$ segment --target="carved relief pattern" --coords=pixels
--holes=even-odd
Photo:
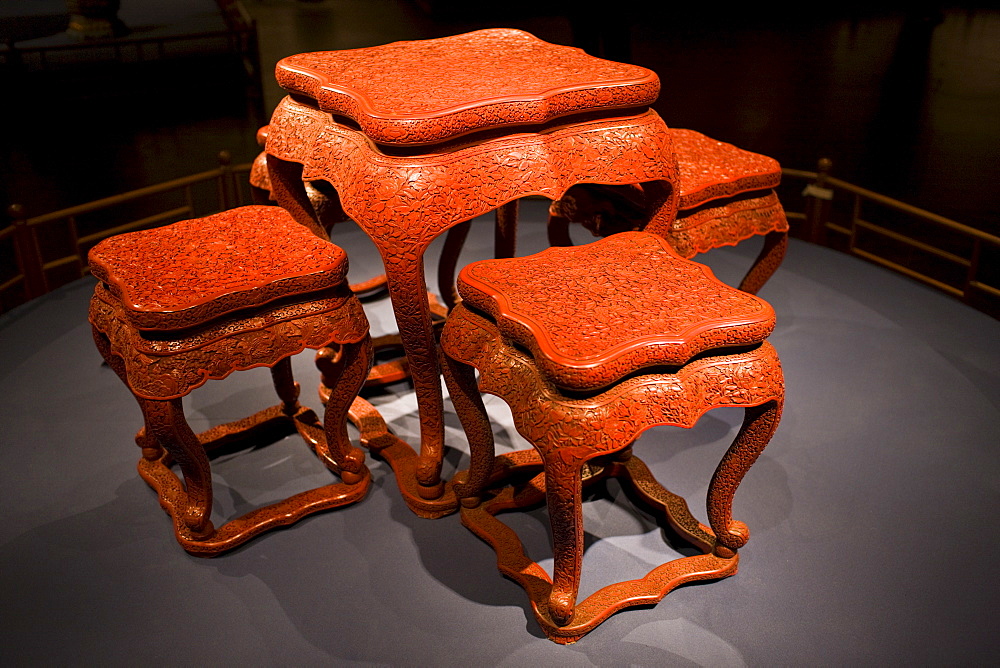
[[[347,413],[372,365],[372,346],[363,309],[344,281],[346,257],[342,250],[317,238],[276,207],[247,207],[208,218],[178,223],[152,231],[114,237],[96,247],[92,255],[103,282],[97,285],[88,313],[98,351],[133,393],[142,410],[145,426],[135,438],[143,453],[138,472],[159,495],[160,504],[173,520],[176,539],[189,553],[211,557],[238,545],[267,530],[292,523],[311,513],[352,503],[364,497],[371,481],[362,450],[351,447],[346,430]],[[223,443],[245,442],[260,445],[259,436],[277,437],[297,431],[342,482],[313,489],[251,511],[216,528],[211,521],[212,479],[207,451]],[[195,435],[184,416],[181,398],[210,379],[222,379],[234,371],[268,366],[280,404]],[[327,380],[333,384],[324,425],[298,402],[299,390],[292,376],[290,357],[307,348],[317,348],[342,343],[343,364]],[[311,271],[317,278],[300,284],[323,289],[303,295],[287,289],[276,292],[282,299],[266,308],[258,305],[264,282],[281,282],[285,275],[256,270],[251,250],[266,258],[269,252],[288,251],[276,264],[294,279]],[[203,326],[178,331],[159,325],[176,325],[175,313],[160,311],[149,305],[184,308],[193,302],[201,309],[189,309],[187,315]],[[135,326],[135,315],[118,295],[139,297],[145,322],[157,331],[142,331]],[[212,291],[212,283],[229,274],[235,278],[223,291]],[[229,314],[206,323],[200,320],[220,312]],[[170,467],[179,465],[184,482]],[[165,272],[167,280],[159,280],[158,271]]]
[[[786,253],[788,241],[788,231],[773,231],[766,234],[763,245],[751,268],[744,277],[739,285],[739,289],[750,294],[756,294],[773,274],[781,264]]]
[[[95,288],[95,298],[100,299],[116,311],[116,315],[125,318],[123,324],[127,329],[128,345],[146,354],[153,355],[169,355],[199,348],[223,338],[244,332],[263,329],[281,322],[338,311],[345,314],[337,325],[337,339],[346,342],[358,342],[367,334],[367,324],[361,304],[353,299],[343,283],[335,289],[309,294],[310,301],[301,301],[259,310],[247,317],[233,316],[216,319],[195,330],[188,329],[182,332],[173,330],[155,334],[134,329],[130,314],[122,309],[120,301],[115,299],[102,283]]]
[[[678,258],[663,239],[645,232],[627,232],[580,247],[554,248],[523,258],[480,261],[465,268],[459,276],[459,291],[467,304],[493,315],[503,333],[531,350],[540,370],[560,386],[577,389],[598,389],[637,369],[653,365],[679,364],[708,349],[761,342],[774,328],[774,312],[766,302],[721,283],[704,266]]]
[[[667,238],[676,252],[686,258],[723,246],[736,244],[755,235],[764,235],[774,231],[787,232],[789,228],[785,213],[774,192],[766,196],[733,202],[727,202],[719,206],[700,208],[693,212],[681,211],[670,230],[664,234],[655,226],[645,228]]]
[[[194,325],[237,309],[262,305],[280,298],[328,288],[343,281],[347,271],[347,256],[339,247],[318,238],[298,224],[280,207],[249,206],[228,211],[201,219],[184,221],[163,227],[124,234],[106,239],[92,249],[89,256],[92,272],[119,298],[137,327],[145,329],[174,329]]]
[[[506,341],[496,325],[460,304],[453,311],[440,340],[450,373],[445,374],[463,425],[469,425],[472,466],[455,490],[463,499],[462,522],[496,549],[499,569],[525,588],[544,633],[554,642],[575,642],[613,613],[627,606],[656,602],[678,584],[697,579],[721,577],[735,573],[737,553],[750,535],[745,524],[732,520],[732,499],[738,485],[770,439],[779,419],[784,383],[775,349],[765,342],[745,352],[696,359],[673,373],[653,373],[632,377],[605,391],[589,397],[567,397],[544,376],[529,356]],[[627,476],[645,499],[661,506],[671,524],[707,554],[671,560],[640,579],[609,585],[576,605],[584,549],[581,494],[582,476]],[[703,413],[722,405],[748,408],[743,427],[721,461],[709,486],[708,503],[711,531],[692,518],[683,500],[665,491],[626,449],[647,428],[663,424],[691,427]],[[525,486],[484,488],[506,482],[503,461],[521,453],[494,459],[492,431],[478,395],[480,390],[500,397],[510,406],[518,432],[539,451],[544,465],[544,489],[553,539],[553,578],[528,559],[516,534],[492,516],[504,511],[537,503],[538,476]],[[472,369],[479,369],[478,389]]]
[[[396,145],[434,143],[479,129],[544,122],[564,115],[588,110],[648,106],[659,94],[659,78],[646,68],[594,58],[575,48],[548,44],[525,32],[511,29],[490,29],[439,39],[403,42],[361,49],[299,54],[281,60],[276,67],[276,80],[284,89],[313,97],[324,111],[341,114],[359,123],[365,134],[377,142]]]
[[[149,399],[169,399],[183,396],[211,379],[222,379],[234,371],[272,365],[281,359],[298,353],[307,348],[317,349],[332,343],[355,343],[367,336],[368,324],[359,302],[352,299],[331,310],[288,320],[271,320],[264,315],[243,320],[235,320],[219,326],[219,336],[201,338],[197,347],[183,337],[173,340],[156,341],[159,352],[154,353],[141,332],[134,328],[124,310],[95,295],[90,305],[90,322],[110,339],[112,352],[123,359],[131,390],[137,395]]]
[[[756,190],[773,189],[780,183],[781,173],[779,163],[773,158],[741,149],[730,144],[712,139],[696,131],[674,128],[671,133],[680,171],[681,209],[692,208],[710,200]]]
[[[646,80],[593,80],[593,69],[582,79],[553,87],[551,72],[546,73],[544,90],[498,99],[503,87],[491,83],[482,90],[454,84],[453,72],[438,69],[433,75],[469,104],[458,109],[453,102],[437,100],[444,115],[418,110],[428,122],[418,124],[419,133],[408,125],[402,134],[379,135],[357,111],[335,105],[359,103],[361,96],[338,98],[335,84],[343,80],[339,73],[328,71],[332,83],[322,88],[320,78],[300,78],[283,84],[316,97],[319,106],[356,118],[363,131],[337,121],[333,115],[300,98],[281,101],[270,123],[266,146],[272,195],[304,225],[315,225],[302,182],[327,181],[338,192],[344,212],[358,223],[378,246],[385,264],[390,294],[417,395],[421,422],[421,454],[416,470],[422,499],[429,500],[440,494],[439,474],[443,447],[442,404],[435,342],[426,305],[422,255],[433,239],[451,227],[532,193],[556,199],[575,183],[664,183],[654,204],[648,207],[654,219],[673,220],[677,199],[671,185],[677,181],[677,169],[666,126],[653,111],[615,118],[604,117],[536,128],[536,132],[510,130],[509,134],[438,146],[422,155],[379,150],[372,141],[419,142],[455,137],[474,130],[512,123],[522,125],[575,111],[643,106],[655,98],[658,84],[651,72]],[[523,91],[532,75],[505,54],[507,64],[492,75]],[[447,99],[447,90],[419,93],[412,71],[392,82],[416,102],[424,95]],[[391,72],[393,67],[373,68],[367,60],[364,77],[378,78],[377,71]],[[401,67],[420,70],[421,58],[411,58]],[[460,70],[477,61],[465,51]],[[386,97],[378,104],[403,109]]]
[[[456,149],[448,153],[401,157],[388,155],[375,149],[364,135],[332,120],[330,115],[286,97],[274,112],[267,141],[267,154],[303,165],[302,180],[328,180],[339,193],[344,211],[363,228],[381,248],[385,262],[409,262],[447,228],[495,209],[508,202],[530,194],[540,194],[555,200],[576,182],[596,182],[625,184],[658,180],[676,182],[676,169],[666,126],[652,110],[633,117],[587,122],[536,133],[517,134]],[[673,219],[672,210],[660,215]]]
[[[442,336],[441,344],[448,356],[480,370],[479,390],[501,397],[511,406],[518,432],[543,453],[547,465],[578,467],[585,460],[622,449],[631,443],[647,428],[658,425],[692,427],[701,415],[714,408],[725,406],[757,406],[784,396],[780,365],[774,348],[767,342],[752,350],[735,354],[701,358],[682,367],[675,373],[654,373],[630,378],[606,391],[587,398],[569,398],[547,379],[524,353],[505,343],[495,325],[459,305],[452,314]]]

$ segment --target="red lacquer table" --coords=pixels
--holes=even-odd
[[[431,241],[444,232],[491,210],[508,209],[518,198],[537,194],[555,200],[576,183],[643,184],[651,219],[667,226],[677,212],[677,167],[667,126],[649,106],[659,94],[657,75],[643,68],[596,59],[577,49],[549,44],[519,30],[495,29],[432,40],[404,42],[363,49],[302,54],[281,60],[275,72],[279,83],[291,94],[278,105],[271,122],[265,148],[273,197],[301,223],[322,231],[303,184],[322,180],[335,187],[344,211],[374,240],[384,262],[390,295],[418,400],[421,429],[419,455],[379,426],[381,437],[368,439],[369,447],[389,460],[408,506],[423,517],[436,517],[456,510],[457,500],[440,478],[443,455],[443,405],[437,349],[427,298],[423,256]],[[369,427],[378,417],[368,412]]]

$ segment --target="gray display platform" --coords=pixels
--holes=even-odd
[[[1000,597],[990,572],[999,541],[991,523],[998,507],[1000,428],[1000,322],[907,279],[833,251],[793,241],[784,265],[761,293],[778,311],[779,325],[771,339],[783,359],[788,399],[780,429],[737,493],[734,513],[752,532],[734,578],[679,588],[657,605],[620,612],[574,646],[558,646],[541,637],[521,589],[498,574],[492,550],[461,526],[457,516],[425,521],[407,511],[386,463],[370,460],[375,483],[365,501],[260,537],[232,553],[207,561],[182,552],[154,495],[136,473],[139,409],[112,371],[102,366],[85,316],[94,281],[84,279],[0,317],[0,514],[0,577],[3,594],[0,655],[5,665],[346,665],[522,666],[627,665],[914,665],[986,663],[1000,650],[994,619]],[[587,505],[584,595],[609,582],[640,576],[674,554],[656,523],[621,500],[613,483]],[[291,437],[266,449],[223,457],[214,463],[219,519],[331,479],[300,442]],[[646,433],[635,448],[665,484],[684,497],[703,521],[706,482],[739,425],[741,410],[709,412],[693,430],[658,428]],[[266,370],[254,370],[208,385],[190,396],[186,406],[194,429],[235,418],[273,402]],[[418,421],[413,393],[401,383],[373,399],[398,435],[413,442]],[[533,559],[551,558],[545,511],[503,517],[518,529]],[[755,240],[702,257],[724,281],[736,283],[760,245]],[[362,234],[350,225],[333,236],[349,253],[356,280],[377,273],[379,259]],[[545,248],[542,203],[525,204],[518,254]],[[467,444],[448,402],[448,473],[467,464]],[[488,402],[501,448],[525,448],[501,402]],[[489,221],[477,221],[462,263],[489,255],[492,232]],[[294,360],[306,403],[319,408],[311,354]],[[376,334],[394,327],[385,301],[368,305]]]

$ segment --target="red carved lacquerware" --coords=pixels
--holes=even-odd
[[[458,288],[466,305],[489,314],[505,337],[529,349],[537,366],[559,386],[574,390],[596,390],[635,370],[656,365],[678,365],[707,350],[762,342],[773,329],[776,315],[765,301],[723,285],[704,265],[681,261],[666,241],[649,233],[628,232],[615,235],[612,242],[576,247],[551,249],[516,260],[486,260],[467,266],[460,275]],[[560,307],[561,286],[572,286],[571,308]]]
[[[496,549],[499,570],[525,588],[546,637],[558,643],[575,642],[613,613],[628,606],[655,603],[681,583],[735,574],[739,550],[750,537],[746,525],[732,518],[732,500],[739,483],[768,442],[779,422],[783,398],[782,372],[775,350],[763,339],[773,326],[773,312],[763,301],[718,282],[707,269],[677,257],[664,239],[647,232],[618,234],[585,247],[551,249],[530,257],[474,263],[463,270],[458,283],[463,302],[453,310],[441,336],[446,381],[471,445],[471,469],[456,476],[454,488],[462,500],[462,522]],[[703,554],[670,560],[640,579],[609,585],[577,604],[583,552],[582,487],[608,477],[622,478],[624,491],[651,506]],[[660,486],[643,463],[631,454],[631,445],[645,429],[658,425],[692,427],[704,412],[723,405],[745,407],[744,425],[719,464],[709,486],[707,502],[710,527],[698,523],[683,500]],[[529,507],[543,501],[547,503],[554,546],[553,578],[526,556],[517,534],[494,517],[501,512]],[[494,457],[493,435],[479,391],[500,396],[511,408],[517,429],[535,448]],[[568,277],[567,268],[587,268]]]
[[[138,467],[141,476],[158,492],[161,505],[173,519],[176,538],[188,553],[212,557],[272,528],[292,523],[311,513],[362,500],[371,482],[362,449],[351,447],[346,428],[347,414],[371,366],[372,350],[364,310],[345,284],[347,261],[344,251],[311,233],[278,207],[252,206],[150,230],[124,234],[104,240],[90,251],[91,270],[100,280],[89,308],[95,341],[103,357],[133,393],[143,413],[145,425],[135,439],[143,452]],[[298,431],[342,482],[313,489],[250,512],[217,528],[211,523],[212,485],[208,451],[217,446],[278,437]],[[281,403],[246,418],[195,435],[184,417],[181,398],[211,379],[222,379],[234,371],[269,366]],[[299,389],[292,379],[290,357],[306,349],[335,346],[337,353],[325,376],[333,389],[323,423],[297,400]],[[170,468],[175,461],[181,467],[183,483]]]
[[[454,250],[468,220],[499,208],[501,255],[513,254],[513,202],[533,193],[557,200],[575,183],[643,184],[650,218],[666,226],[676,215],[678,174],[669,132],[657,114],[646,108],[660,89],[655,74],[642,68],[599,60],[576,49],[548,44],[517,30],[486,30],[438,40],[399,43],[362,50],[305,54],[282,60],[276,74],[282,86],[296,95],[280,102],[269,124],[266,149],[272,196],[299,221],[313,228],[320,227],[303,182],[325,181],[336,189],[344,212],[369,234],[383,256],[392,303],[419,404],[421,427],[420,457],[411,456],[399,441],[388,458],[407,503],[418,514],[430,518],[456,510],[457,500],[440,478],[443,451],[443,409],[436,341],[424,276],[423,253],[436,237],[454,228],[448,247]],[[452,301],[450,281],[443,290],[446,302]]]
[[[438,39],[399,42],[361,49],[299,54],[278,61],[275,79],[285,90],[313,98],[321,110],[353,120],[374,142],[393,145],[434,144],[482,129],[544,123],[566,115],[596,110],[649,106],[659,94],[658,76],[646,68],[594,58],[576,48],[549,44],[523,31],[512,29],[489,29]]]
[[[680,255],[687,258],[723,245],[734,245],[754,235],[766,235],[765,246],[739,287],[745,291],[755,294],[781,263],[787,242],[788,222],[773,190],[780,181],[781,173],[778,161],[710,138],[692,130],[670,129],[672,144],[677,156],[680,177],[678,214],[673,221],[662,221],[644,228],[666,237]],[[550,240],[553,245],[570,246],[567,224],[578,221],[597,236],[607,236],[621,231],[642,229],[648,218],[646,196],[640,187],[613,187],[586,185],[572,188],[563,199],[553,203],[550,212]]]

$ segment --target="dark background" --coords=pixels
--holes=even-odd
[[[820,156],[833,159],[833,175],[996,234],[1000,229],[994,185],[1000,178],[1000,14],[983,3],[840,3],[781,11],[758,3],[724,11],[717,5],[618,0],[592,15],[580,3],[550,1],[485,3],[450,0],[322,0],[245,0],[259,30],[264,98],[250,96],[241,69],[231,58],[203,46],[176,49],[163,60],[113,66],[76,63],[54,74],[18,74],[8,67],[2,70],[1,204],[23,202],[30,216],[214,167],[218,150],[229,149],[238,162],[251,160],[257,151],[253,135],[282,95],[270,76],[277,59],[297,52],[364,47],[397,40],[438,37],[496,25],[523,28],[548,41],[582,46],[592,53],[647,66],[659,74],[663,86],[657,109],[671,127],[687,127],[779,159],[784,166],[813,170]],[[211,0],[181,0],[169,3],[123,0],[120,16],[135,37],[217,30],[224,24]],[[60,0],[3,0],[0,4],[0,38],[17,40],[20,47],[65,42],[66,5]]]

